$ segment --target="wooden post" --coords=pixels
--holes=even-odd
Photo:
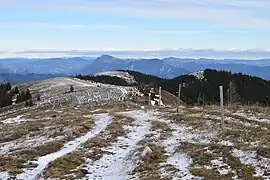
[[[149,93],[148,96],[148,100],[149,102],[148,103],[150,107],[151,105],[151,93]]]
[[[177,113],[179,113],[179,109],[181,98],[181,94],[182,84],[179,84],[178,95],[178,100],[177,104],[178,102],[177,107]]]
[[[232,82],[230,82],[229,85],[228,99],[228,105],[231,105],[233,97],[232,99]]]
[[[162,94],[161,91],[162,93],[162,89],[163,88],[159,87],[159,106],[161,106],[161,102],[162,96],[161,98]]]
[[[220,91],[220,103],[221,117],[221,126],[223,130],[224,128],[224,106],[223,102],[224,104],[223,99],[223,86],[221,86],[219,87]]]

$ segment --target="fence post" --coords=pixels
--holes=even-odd
[[[221,86],[219,87],[220,91],[220,103],[221,117],[221,127],[224,131],[224,101],[223,97],[224,99],[223,94],[223,86]]]
[[[162,96],[161,98],[162,94],[161,91],[162,93],[162,89],[163,88],[159,87],[159,106],[161,106],[161,102]]]
[[[151,105],[151,93],[149,93],[148,96],[148,103],[150,107]]]
[[[178,95],[177,109],[177,113],[179,113],[179,109],[181,98],[181,94],[182,84],[179,84]]]

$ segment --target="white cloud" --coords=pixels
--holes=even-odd
[[[268,58],[269,60],[270,55],[270,51],[266,50],[258,49],[246,49],[234,48],[227,50],[200,49],[132,49],[120,49],[108,48],[103,50],[94,49],[88,50],[90,49],[70,50],[71,49],[61,50],[43,49],[22,51],[8,52],[0,57],[4,57],[47,57],[66,57],[89,56],[99,56],[103,54],[107,54],[119,57],[123,57],[130,58],[134,57],[139,58],[151,58],[156,57],[160,58],[167,57],[192,58],[211,58],[222,59],[226,58],[239,59],[257,59]]]
[[[27,8],[63,11],[71,11],[92,13],[105,14],[129,17],[154,18],[161,19],[176,19],[201,20],[219,23],[221,25],[233,27],[254,28],[270,28],[270,18],[268,13],[270,5],[270,0],[147,0],[149,1],[139,0],[135,1],[131,0],[101,0],[97,1],[93,0],[84,1],[80,0],[69,0],[65,1],[61,0],[52,1],[52,0],[45,1],[23,0],[15,0],[8,2],[2,0],[1,7],[12,7],[17,6],[23,8]]]
[[[3,23],[1,24],[0,25],[0,29],[49,29],[56,30],[54,29],[65,30],[74,30],[78,31],[82,30],[99,29],[106,29],[125,30],[129,31],[132,30],[138,32],[138,31],[143,32],[149,33],[164,34],[211,34],[216,33],[218,32],[205,29],[190,29],[168,28],[155,28],[141,27],[129,25],[119,24],[94,24],[90,25],[84,24],[68,24],[46,23]],[[252,31],[248,30],[226,29],[222,30],[221,30],[217,33],[229,34],[240,34],[249,33]]]
[[[56,29],[60,29],[79,30],[86,30],[92,28],[107,28],[111,29],[113,28],[122,29],[126,29],[130,27],[125,25],[120,25],[112,24],[114,25],[108,24],[95,24],[91,25],[81,24],[67,24],[49,23],[1,23],[0,26],[1,29],[8,28],[32,28],[37,28]]]

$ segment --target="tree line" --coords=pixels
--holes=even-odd
[[[12,105],[13,103],[13,99],[15,100],[14,102],[17,104],[23,102],[25,102],[25,105],[28,106],[33,106],[32,94],[31,93],[29,89],[23,90],[19,90],[18,87],[14,87],[13,89],[9,83],[5,84],[1,84],[0,87],[0,107],[6,107]],[[38,98],[40,98],[39,95]]]
[[[120,70],[127,72],[134,77],[137,83],[131,85],[137,86],[140,91],[146,94],[149,92],[150,88],[156,88],[156,90],[160,86],[165,90],[173,94],[177,95],[178,89],[179,84],[182,84],[182,89],[181,98],[185,103],[190,104],[204,104],[206,105],[219,103],[220,98],[219,95],[219,86],[222,85],[224,90],[224,97],[225,103],[235,103],[251,105],[251,104],[270,105],[270,81],[265,80],[261,78],[251,76],[240,73],[236,74],[231,72],[217,70],[207,69],[204,71],[203,78],[199,79],[192,75],[182,75],[178,77],[171,79],[165,79],[150,75],[134,71]],[[113,77],[104,75],[100,76],[89,75],[87,76],[78,75],[74,77],[85,80],[102,83],[123,86],[131,86],[124,79],[117,77]]]
[[[270,81],[265,80],[261,78],[251,76],[240,73],[233,73],[225,71],[206,69],[204,72],[204,76],[201,80],[192,75],[184,75],[171,79],[165,79],[157,77],[150,75],[146,75],[138,72],[132,71],[125,71],[132,75],[138,83],[138,87],[147,92],[151,87],[157,88],[160,86],[165,90],[173,94],[177,95],[179,83],[184,87],[182,89],[181,98],[185,103],[190,104],[213,104],[219,102],[219,86],[222,85],[224,89],[224,95],[225,103],[235,103],[251,105],[250,104],[270,105]]]
[[[123,79],[119,77],[115,76],[101,75],[97,76],[93,75],[88,75],[84,76],[79,74],[80,75],[73,76],[76,78],[83,80],[91,81],[99,83],[115,85],[122,86],[132,86],[136,84],[131,84],[127,82]]]

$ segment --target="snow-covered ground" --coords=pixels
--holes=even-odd
[[[48,104],[54,106],[60,105],[64,103],[71,102],[75,105],[79,105],[82,104],[87,103],[95,105],[102,104],[112,101],[118,101],[123,99],[128,93],[131,90],[137,90],[132,87],[125,87],[103,84],[99,88],[98,85],[99,84],[88,81],[85,81],[77,79],[67,78],[54,78],[47,80],[38,82],[30,87],[29,86],[30,90],[39,92],[41,96],[41,102],[39,102],[39,106],[43,106],[44,104]],[[74,93],[69,93],[69,89],[72,84],[74,88]]]
[[[251,113],[248,113],[248,114],[242,111],[238,111],[238,112],[232,114],[235,115],[240,116],[246,118],[247,120],[260,122],[263,123],[270,124],[270,119],[261,118]]]
[[[26,119],[22,118],[24,116],[21,115],[19,116],[18,116],[14,118],[9,118],[2,121],[0,121],[1,122],[5,124],[20,123],[21,122],[28,121]]]
[[[232,156],[233,154],[236,158],[237,156],[243,164],[252,166],[255,170],[255,176],[259,176],[269,180],[270,178],[269,174],[267,175],[263,172],[265,172],[265,168],[270,174],[270,160],[269,158],[265,158],[260,156],[255,152],[257,151],[244,151],[236,149],[233,149]]]
[[[202,80],[204,77],[204,71],[203,70],[201,71],[196,72],[188,74],[191,75],[195,76],[198,80]]]
[[[28,109],[11,110],[0,114],[0,165],[0,179],[6,180],[11,177],[16,177],[23,180],[34,179],[38,177],[50,178],[49,169],[57,168],[57,164],[52,164],[57,160],[71,154],[84,160],[82,165],[76,165],[75,170],[81,169],[85,174],[75,179],[93,180],[110,180],[139,179],[145,175],[154,175],[155,179],[167,178],[177,180],[225,178],[238,179],[249,170],[253,177],[259,177],[270,180],[269,169],[269,124],[259,119],[269,119],[269,115],[254,112],[248,113],[243,111],[234,113],[229,110],[226,111],[226,130],[221,129],[219,112],[212,107],[200,107],[190,108],[181,106],[179,114],[176,114],[176,109],[150,107],[139,104],[135,107],[127,102],[128,107],[123,108],[116,104],[110,109],[106,106],[100,106],[96,108],[82,104],[86,102],[90,103],[97,100],[116,101],[128,93],[128,89],[116,86],[104,85],[104,89],[96,87],[95,83],[87,82],[66,78],[59,78],[32,85],[33,89],[39,89],[42,95],[42,101],[39,106]],[[36,152],[37,147],[45,147],[46,145],[58,141],[63,141],[63,148],[56,149],[48,153],[24,159],[37,165],[37,167],[29,168],[20,164],[21,158],[27,157],[29,152]],[[55,99],[62,103],[73,99],[75,106],[57,106],[53,109],[44,107],[42,103],[54,103]],[[106,128],[114,122],[123,127],[125,133],[113,134]],[[76,92],[63,94],[63,92],[68,91],[70,83],[74,86]],[[59,179],[73,175],[74,171],[70,170],[65,176],[59,175]],[[111,136],[115,136],[115,141],[101,141]],[[92,151],[96,151],[95,157],[85,155]],[[96,140],[97,136],[101,140],[91,144],[91,140]],[[23,172],[18,171],[17,167],[22,167]],[[163,149],[156,153],[155,148]],[[118,123],[117,118],[123,118]],[[133,121],[127,121],[129,117]],[[254,168],[254,173],[250,168]]]
[[[1,147],[0,148],[0,155],[6,155],[12,153],[10,152],[14,153],[14,151],[25,149],[29,148],[27,147],[32,147],[32,148],[43,145],[47,143],[48,143],[59,140],[63,139],[63,137],[51,138],[50,138],[43,136],[34,136],[36,137],[31,137],[21,138],[11,141],[3,143],[0,143]]]
[[[109,76],[122,78],[123,79],[128,83],[133,84],[131,83],[136,83],[136,81],[134,77],[127,72],[119,71],[107,71],[103,72],[97,73],[94,75],[99,76],[104,75]]]
[[[166,152],[169,157],[167,159],[166,163],[173,166],[174,167],[179,171],[175,174],[173,179],[177,180],[178,179],[188,180],[193,178],[195,177],[191,175],[189,171],[189,167],[193,160],[184,153],[182,153],[176,152],[176,148],[178,147],[180,143],[184,141],[188,141],[192,139],[192,135],[185,136],[181,136],[181,132],[183,135],[183,129],[185,133],[185,131],[184,128],[178,128],[175,126],[173,126],[177,128],[172,132],[172,136],[168,139],[163,142],[163,144],[165,147]]]
[[[124,180],[129,179],[129,174],[134,168],[134,164],[130,159],[132,152],[135,148],[137,143],[144,138],[145,134],[149,132],[150,126],[150,119],[155,118],[149,113],[145,113],[141,110],[137,111],[133,111],[129,112],[123,114],[129,117],[136,119],[132,126],[124,127],[131,132],[126,136],[121,138],[115,143],[106,150],[108,152],[112,152],[112,154],[106,154],[99,160],[95,162],[89,164],[87,168],[88,170],[88,179],[103,180],[107,179],[114,180]]]
[[[47,167],[49,163],[67,154],[72,152],[77,149],[80,145],[84,143],[88,140],[94,137],[104,129],[106,128],[112,118],[107,114],[99,114],[92,117],[96,120],[94,129],[89,132],[85,135],[74,140],[66,143],[62,149],[58,151],[41,157],[36,161],[32,161],[32,163],[39,165],[35,168],[33,169],[24,169],[24,173],[18,175],[17,178],[20,179],[24,180],[25,179],[30,180],[35,179],[40,175],[42,174],[43,170]]]
[[[3,180],[8,179],[10,177],[8,173],[9,172],[0,172],[0,179]]]

